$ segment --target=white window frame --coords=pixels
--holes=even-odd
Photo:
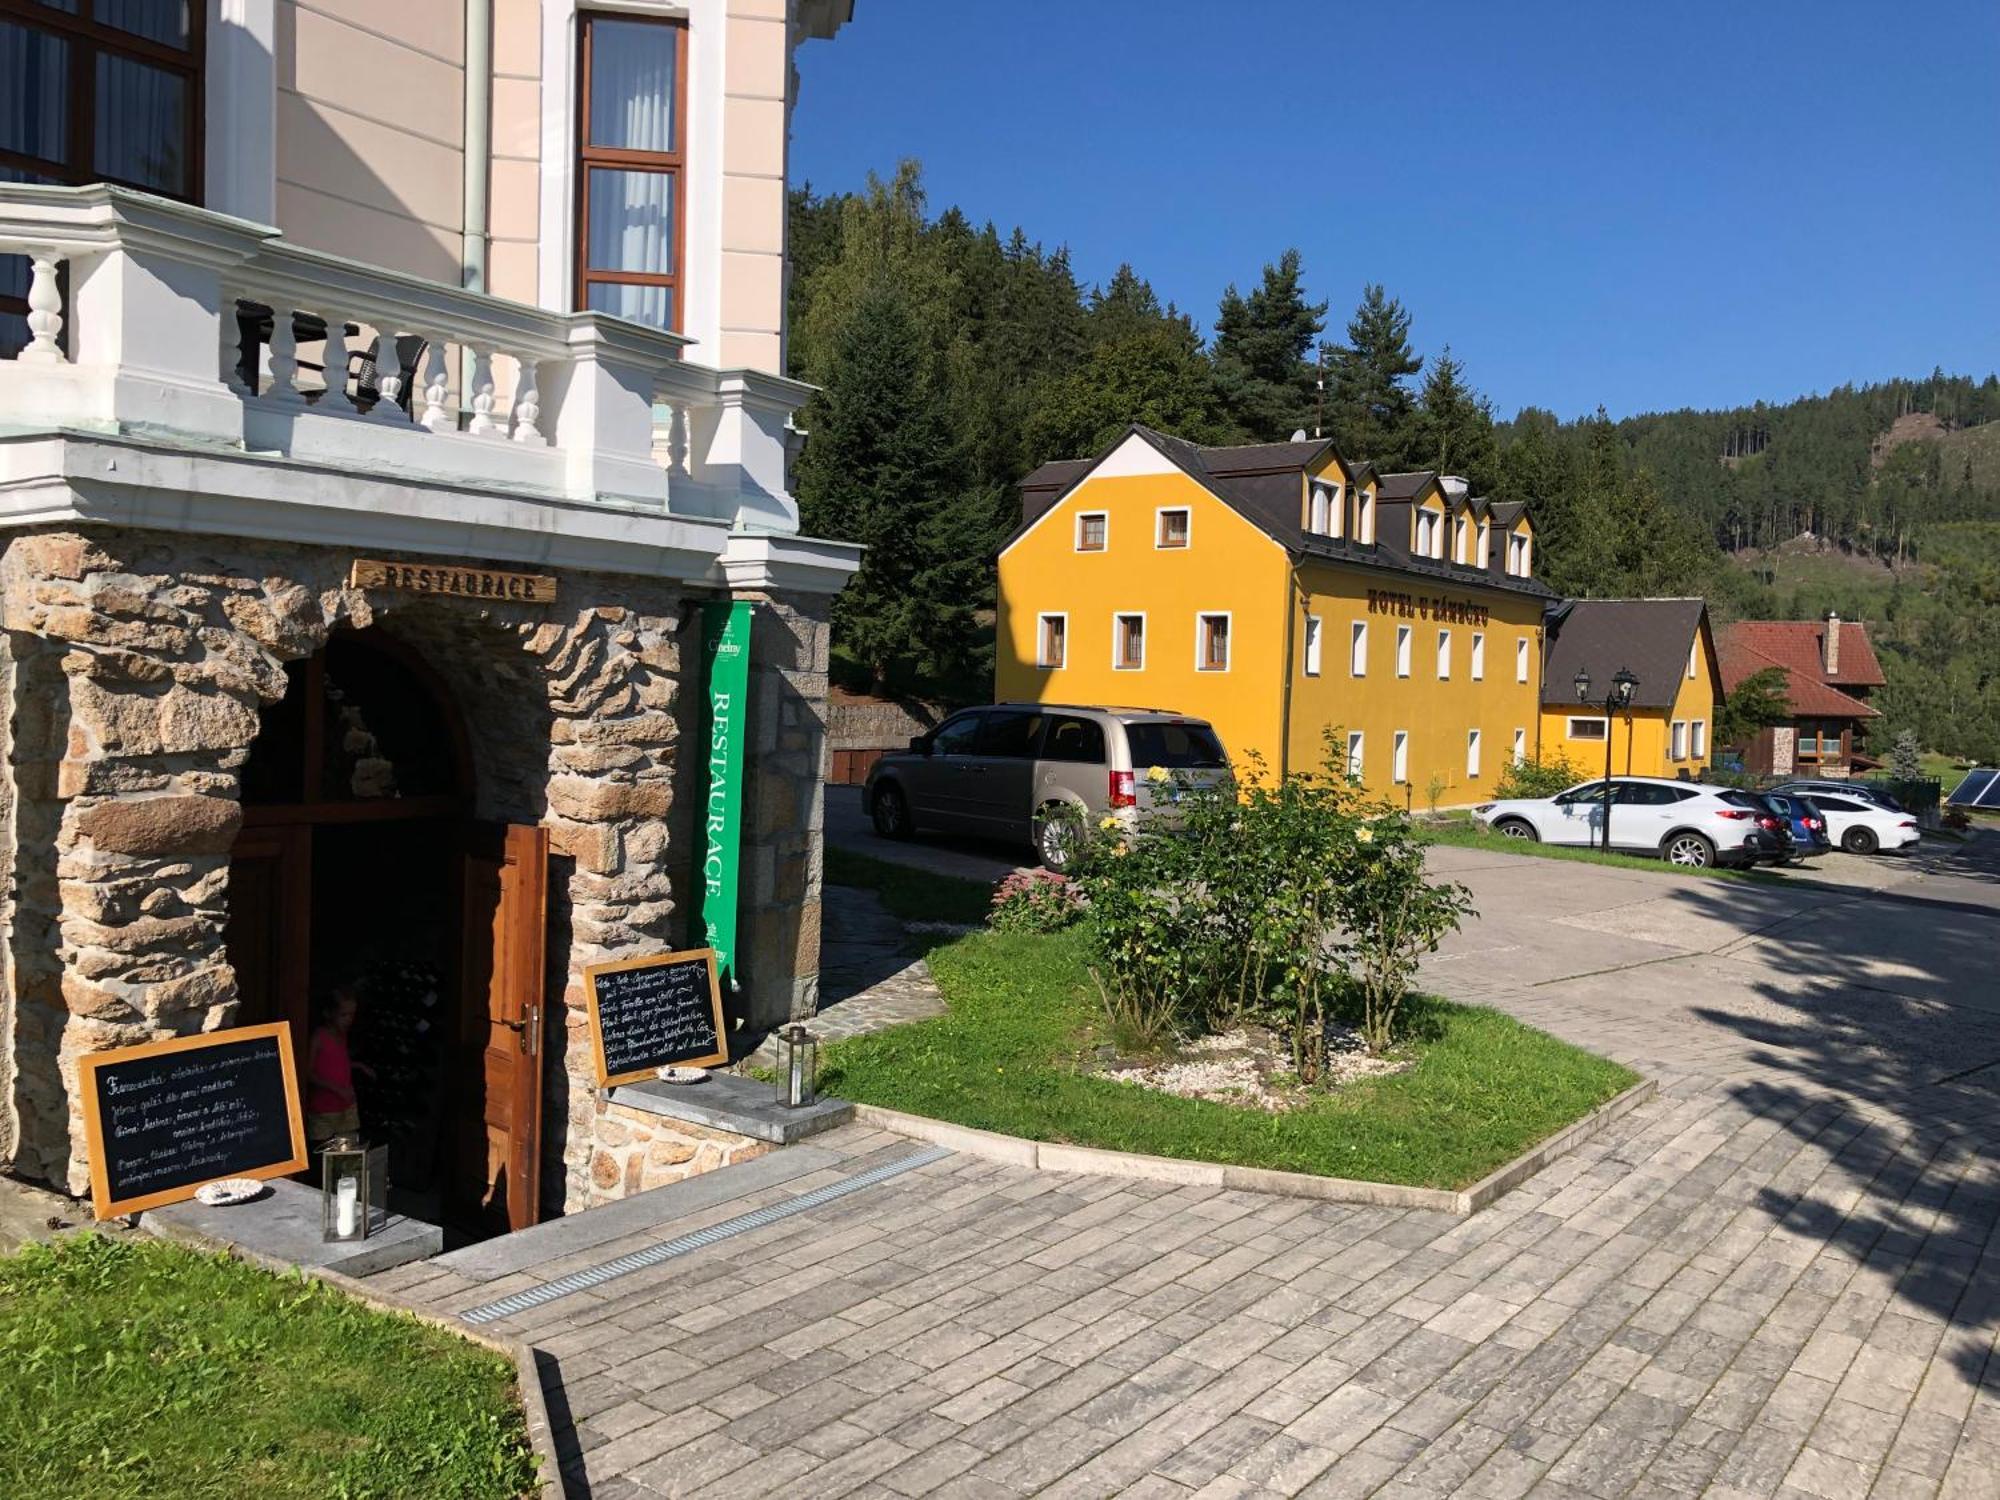
[[[1327,486],[1314,482],[1309,484],[1309,493],[1307,529],[1311,534],[1330,535],[1330,497]]]
[[[1480,729],[1474,728],[1468,731],[1466,763],[1466,773],[1468,780],[1477,779],[1481,773],[1482,735]]]
[[[1697,677],[1700,647],[1699,633],[1697,629],[1695,637],[1691,644],[1686,673],[1687,680],[1693,680]]]
[[[1512,763],[1518,766],[1525,763],[1526,757],[1526,727],[1518,727],[1513,731],[1512,752]]]
[[[1366,621],[1352,621],[1350,636],[1350,676],[1363,679],[1367,674],[1367,666],[1369,627]]]
[[[1120,610],[1112,614],[1111,667],[1115,671],[1141,671],[1145,669],[1147,613],[1143,611]],[[1139,625],[1139,660],[1136,665],[1127,664],[1122,661],[1120,648],[1123,625],[1126,620],[1136,620]]]
[[[1304,676],[1319,677],[1322,673],[1323,637],[1323,616],[1314,614],[1305,616],[1305,629],[1302,655]]]
[[[1199,610],[1196,615],[1194,660],[1196,672],[1204,673],[1225,673],[1230,670],[1233,660],[1233,620],[1231,611]],[[1224,663],[1219,667],[1206,664],[1207,653],[1205,649],[1208,621],[1219,619],[1224,622],[1225,640]]]
[[[1365,488],[1359,492],[1357,519],[1357,541],[1365,545],[1373,545],[1376,540],[1374,495],[1372,491]]]
[[[1329,526],[1328,535],[1335,538],[1343,537],[1345,529],[1345,503],[1344,486],[1337,484],[1327,486],[1329,497]]]
[[[1184,505],[1157,507],[1155,514],[1155,550],[1190,550],[1192,543],[1192,508]],[[1185,532],[1186,540],[1178,545],[1170,545],[1165,542],[1165,517],[1171,514],[1180,514],[1186,518]]]
[[[1482,518],[1478,524],[1477,531],[1476,554],[1470,565],[1483,570],[1490,568],[1490,551],[1491,529],[1489,520]]]
[[[1412,647],[1413,630],[1411,626],[1403,625],[1397,627],[1395,660],[1396,674],[1399,679],[1405,679],[1411,677]]]
[[[1516,667],[1516,683],[1526,683],[1530,680],[1529,671],[1529,639],[1525,636],[1517,638]]]
[[[1451,633],[1449,629],[1439,629],[1436,650],[1436,673],[1438,681],[1449,681],[1451,677],[1452,659]]]
[[[1683,720],[1673,720],[1670,724],[1669,758],[1674,761],[1682,761],[1688,759],[1688,722]]]
[[[1067,661],[1068,612],[1040,612],[1037,618],[1036,665],[1039,670],[1053,671],[1065,669]],[[1047,626],[1050,621],[1060,621],[1063,644],[1063,661],[1051,663],[1048,659],[1048,637]]]
[[[1351,778],[1358,780],[1364,776],[1365,754],[1365,733],[1361,731],[1349,731],[1347,737],[1347,775]]]
[[[1469,673],[1471,681],[1483,681],[1485,669],[1485,634],[1482,630],[1473,633],[1471,640]]]
[[[1708,728],[1707,721],[1697,719],[1692,722],[1690,744],[1691,758],[1697,760],[1706,760],[1708,752]]]
[[[1073,550],[1079,553],[1106,553],[1109,549],[1109,513],[1105,510],[1078,511],[1075,520],[1075,527],[1073,537]],[[1086,547],[1083,543],[1084,523],[1090,519],[1101,519],[1104,524],[1104,540],[1101,547]]]
[[[1392,741],[1392,784],[1406,784],[1408,780],[1408,759],[1409,731],[1400,729],[1393,732]]]
[[[1605,742],[1609,732],[1608,720],[1601,715],[1571,715],[1566,718],[1565,739],[1598,745]],[[1592,734],[1579,735],[1575,731],[1578,724],[1587,724],[1597,726],[1600,732]]]
[[[1528,578],[1531,572],[1530,561],[1531,557],[1530,538],[1522,533],[1510,532],[1508,536],[1507,561],[1506,571],[1512,576]]]
[[[1435,560],[1442,559],[1442,513],[1419,506],[1417,513],[1415,550],[1419,556]]]

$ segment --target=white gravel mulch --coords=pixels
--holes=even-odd
[[[1293,1072],[1288,1039],[1262,1027],[1242,1027],[1189,1042],[1174,1058],[1139,1065],[1122,1059],[1107,1067],[1104,1076],[1121,1083],[1183,1097],[1283,1113],[1323,1096],[1325,1090],[1364,1078],[1394,1075],[1414,1065],[1410,1058],[1369,1056],[1358,1035],[1341,1027],[1329,1031],[1326,1077],[1322,1084],[1309,1089],[1299,1084]]]

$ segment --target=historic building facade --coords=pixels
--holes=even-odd
[[[386,1077],[370,1105],[406,1187],[470,1230],[515,1226],[715,1164],[735,1145],[642,1127],[596,1088],[582,1018],[589,964],[694,943],[712,719],[701,649],[703,608],[734,600],[750,609],[752,659],[745,722],[739,964],[729,1015],[748,1032],[812,1011],[816,990],[828,602],[858,562],[855,548],[801,536],[786,478],[805,388],[782,377],[785,163],[795,47],[838,28],[849,6],[805,0],[694,0],[593,13],[562,0],[492,6],[488,34],[466,33],[468,7],[404,7],[368,31],[304,8],[247,0],[148,40],[36,12],[43,45],[137,56],[200,87],[56,102],[0,184],[0,689],[7,703],[0,828],[8,897],[0,918],[0,1158],[13,1171],[80,1191],[89,1177],[75,1060],[109,1046],[275,1019],[300,1027],[332,984],[363,985],[358,1051]],[[119,156],[47,121],[150,121],[158,149]],[[130,71],[74,69],[61,78],[109,91]]]
[[[1433,474],[1378,474],[1321,440],[1207,449],[1137,426],[1100,458],[1043,465],[1023,483],[1023,526],[1000,553],[996,696],[1003,700],[1153,706],[1208,718],[1240,766],[1254,757],[1269,773],[1343,766],[1371,789],[1418,806],[1470,804],[1487,795],[1509,757],[1533,753],[1541,685],[1543,607],[1553,596],[1533,575],[1533,524],[1520,505],[1492,504]]]

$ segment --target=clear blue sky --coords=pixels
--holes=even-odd
[[[1528,403],[1576,416],[1602,403],[1614,414],[1774,399],[1942,367],[1983,376],[2000,364],[2000,6],[1989,0],[1735,0],[1735,4],[1457,0],[1453,3],[1125,0],[858,0],[855,19],[833,40],[802,47],[793,175],[822,191],[853,188],[907,156],[922,160],[933,213],[950,205],[1070,251],[1086,286],[1127,260],[1206,327],[1225,283],[1253,284],[1263,263],[1295,244],[1336,334],[1366,281],[1380,280],[1411,309],[1420,353],[1448,342],[1503,416]]]

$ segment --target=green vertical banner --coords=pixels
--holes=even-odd
[[[749,650],[753,606],[750,602],[729,600],[703,603],[703,651],[708,699],[708,771],[704,823],[701,915],[706,945],[716,949],[718,978],[726,992],[737,987],[735,964],[740,876],[745,727],[748,706]]]

